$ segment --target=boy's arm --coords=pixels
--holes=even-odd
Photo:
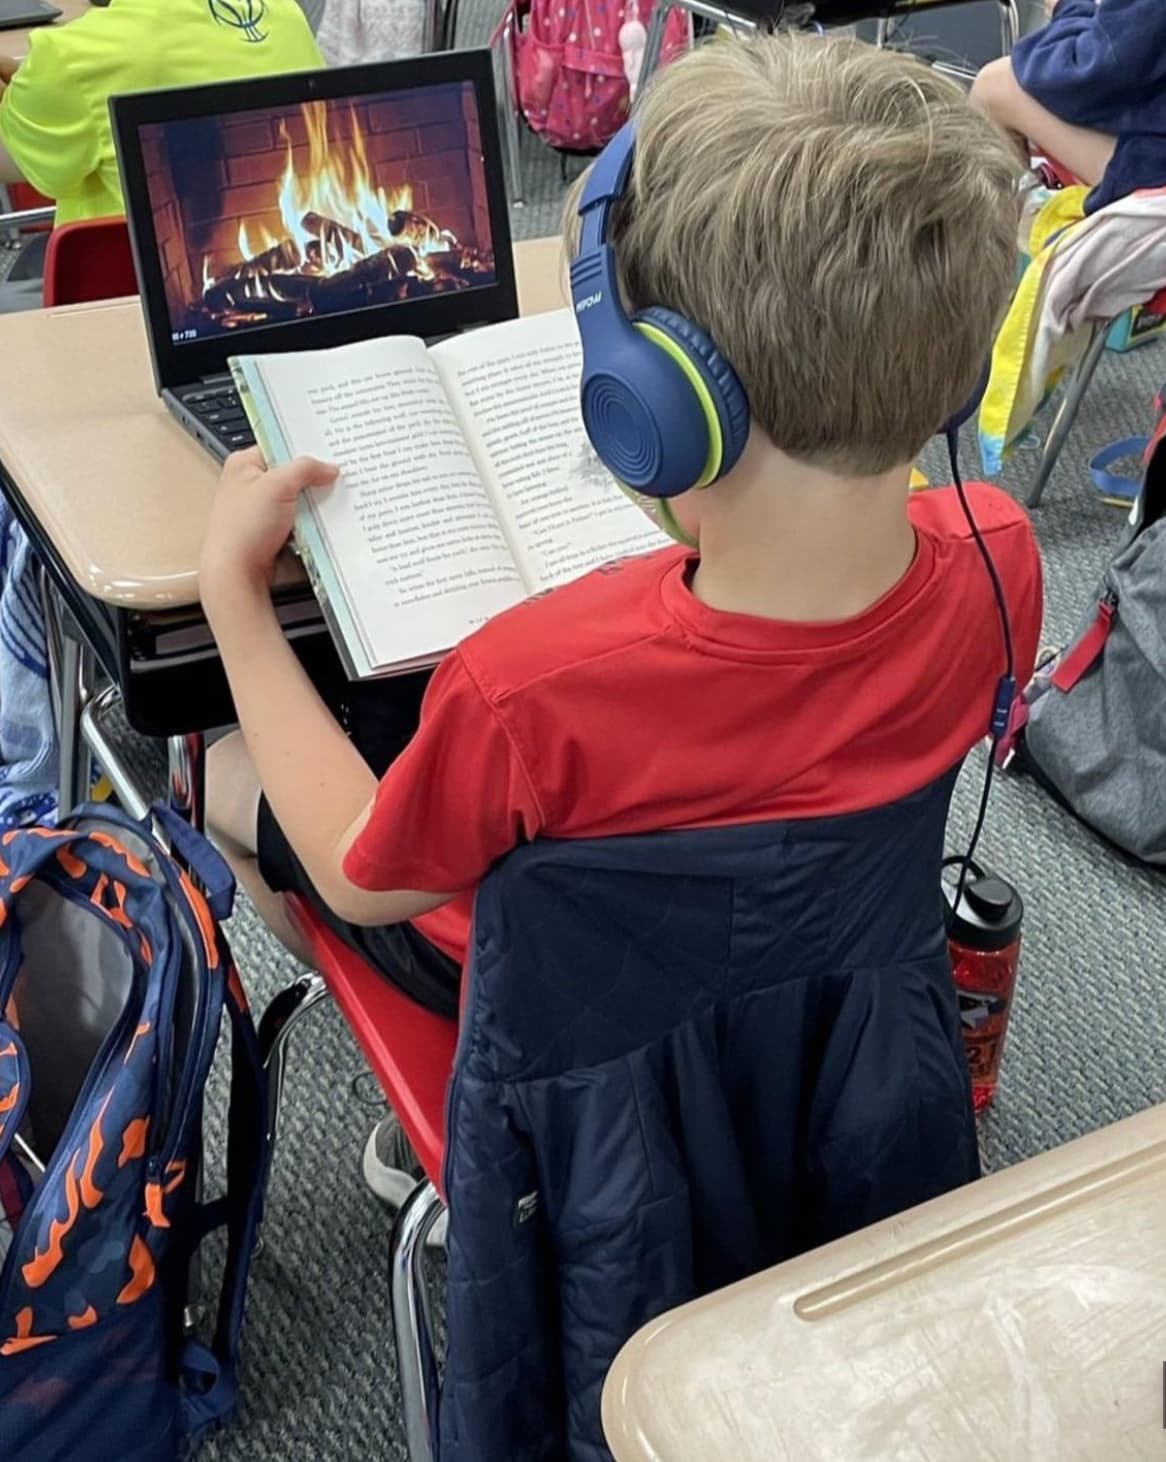
[[[234,455],[224,468],[204,550],[200,579],[203,604],[223,658],[241,727],[262,786],[280,826],[324,901],[342,918],[356,924],[390,924],[414,917],[446,902],[451,894],[404,890],[370,893],[352,883],[344,873],[344,857],[374,803],[377,780],[316,693],[287,642],[269,597],[272,566],[289,533],[299,491],[332,481],[336,470],[303,459],[275,472],[264,472],[257,451]]]
[[[1150,77],[1166,74],[1166,57],[1159,53],[1165,40],[1161,0],[1107,0],[1099,7],[1094,0],[1061,0],[1048,24],[1019,40],[1012,54],[1013,71],[1021,88],[1058,117],[1072,124],[1114,131],[1114,116],[1129,105],[1131,89],[1143,86]]]
[[[50,34],[36,37],[27,58],[17,66],[13,62],[10,78],[0,91],[0,180],[7,182],[27,181],[49,198],[59,198],[72,192],[99,167],[101,135],[90,110],[88,92],[69,61],[64,42],[71,27],[62,27],[60,35]]]

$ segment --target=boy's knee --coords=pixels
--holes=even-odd
[[[986,64],[979,72],[971,88],[971,100],[982,112],[1000,123],[1007,123],[1011,101],[1019,90],[1012,67],[1011,58],[1003,57]]]
[[[260,788],[253,764],[241,733],[236,730],[208,747],[206,765],[206,820],[209,829],[219,841],[229,844],[232,851],[254,855],[256,851],[256,829]]]

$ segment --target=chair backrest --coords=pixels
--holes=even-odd
[[[116,298],[139,293],[128,228],[124,217],[80,220],[55,228],[49,238],[45,257],[44,305],[50,307]]]
[[[445,1175],[449,1204],[449,1348],[440,1419],[442,1461],[504,1462],[516,1456],[601,1457],[599,1398],[605,1370],[630,1334],[666,1310],[977,1176],[974,1122],[944,927],[940,869],[952,774],[894,805],[844,817],[591,841],[535,843],[503,859],[479,889],[468,991],[449,1102]],[[504,1376],[492,1392],[479,1378]]]

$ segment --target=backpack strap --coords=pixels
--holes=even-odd
[[[30,1094],[30,1069],[26,1050],[14,1026],[0,1018],[0,1160],[4,1157],[23,1118]]]
[[[1150,438],[1139,436],[1119,440],[1098,451],[1091,459],[1089,465],[1090,476],[1103,501],[1119,506],[1129,506],[1137,497],[1142,485],[1134,479],[1108,470],[1112,464],[1126,457],[1143,457],[1150,445]]]
[[[151,816],[173,852],[199,885],[216,922],[223,923],[232,915],[235,891],[235,880],[228,865],[213,845],[176,811],[163,802],[156,802],[151,809]]]
[[[189,1340],[183,1354],[184,1428],[194,1438],[235,1411],[238,1387],[238,1359],[248,1277],[262,1213],[269,1157],[266,1140],[266,1076],[260,1059],[257,1035],[240,979],[232,962],[228,964],[225,1005],[231,1020],[231,1079],[227,1157],[227,1191],[221,1199],[201,1206],[196,1227],[199,1238],[222,1225],[226,1226],[226,1255],[214,1337],[209,1346]]]
[[[1067,693],[1075,687],[1100,656],[1111,632],[1117,606],[1116,597],[1107,593],[1098,602],[1096,615],[1092,623],[1069,650],[1062,657],[1050,679],[1051,685],[1060,692]]]

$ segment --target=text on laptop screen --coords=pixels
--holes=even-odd
[[[495,284],[496,276],[474,86],[461,82],[344,99],[146,125],[140,134],[173,341],[183,342]]]

